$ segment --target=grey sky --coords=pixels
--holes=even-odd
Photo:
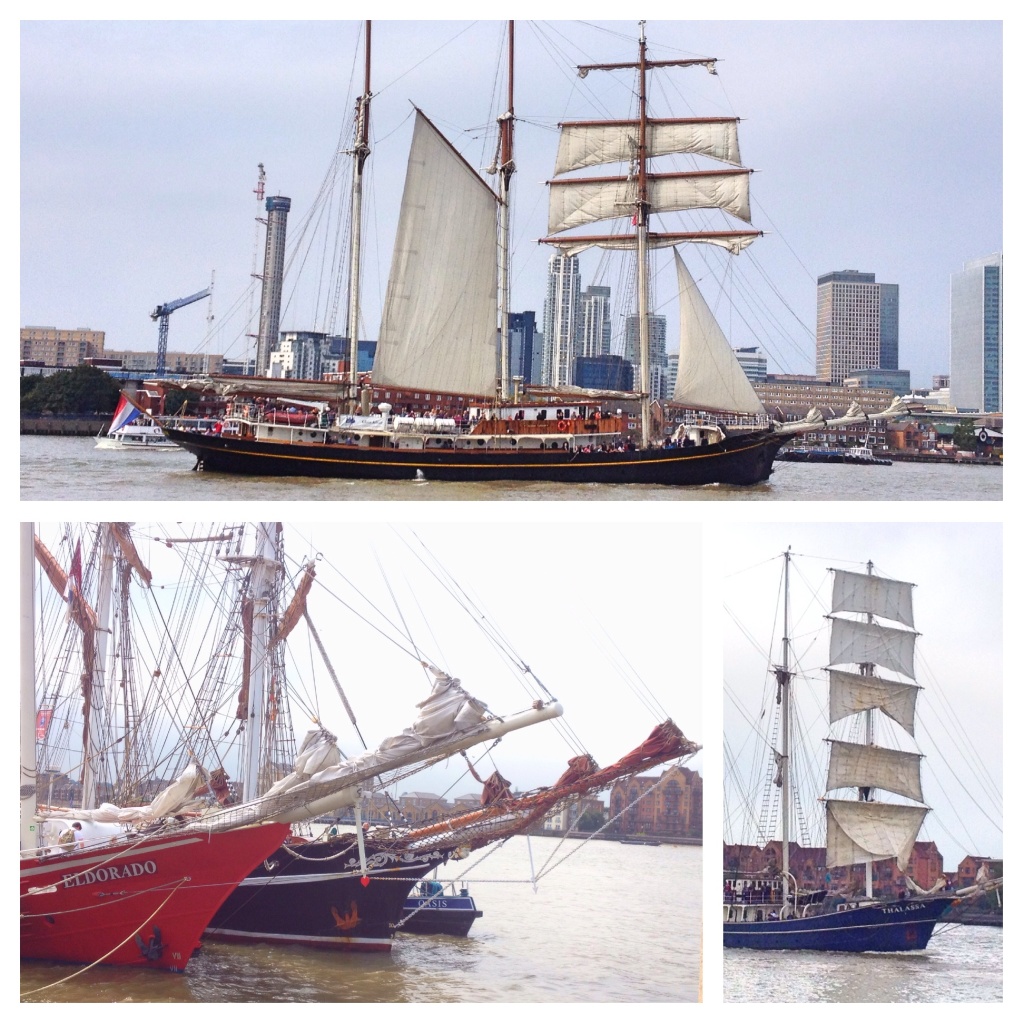
[[[832,584],[827,568],[863,569],[869,558],[878,574],[914,583],[915,629],[921,634],[917,646],[917,682],[924,687],[918,710],[917,749],[925,755],[922,772],[925,800],[932,809],[921,838],[935,840],[950,871],[966,853],[998,856],[1002,854],[1001,812],[1003,705],[1002,644],[1002,526],[992,523],[837,523],[819,524],[756,524],[741,530],[723,552],[725,679],[724,726],[729,745],[741,767],[740,778],[750,777],[752,721],[757,724],[769,661],[779,662],[778,634],[772,632],[780,592],[781,554],[789,545],[793,549],[791,630],[802,673],[793,692],[803,693],[802,717],[812,755],[821,756],[824,749],[821,710],[826,697],[822,669],[827,662],[827,647],[813,638],[821,631]],[[726,837],[741,842],[739,803],[727,777],[732,821],[726,823]],[[821,779],[810,780],[801,797],[807,815],[818,814]],[[822,586],[816,598],[807,597],[807,587]],[[878,736],[883,745],[900,742]]]
[[[246,296],[256,250],[256,166],[266,164],[268,192],[293,198],[288,234],[295,252],[286,283],[282,329],[344,330],[345,301],[332,282],[335,244],[327,215],[318,216],[320,232],[303,228],[338,145],[346,145],[352,102],[361,85],[358,22],[34,22],[21,23],[21,324],[104,329],[109,348],[156,349],[157,328],[148,315],[158,304],[202,290],[215,270],[214,333],[206,338],[206,300],[176,312],[170,320],[170,348],[245,355],[258,300]],[[816,276],[833,270],[860,269],[901,287],[901,360],[917,385],[948,368],[948,278],[964,261],[1002,248],[1002,31],[1000,22],[751,22],[650,22],[646,30],[653,58],[683,54],[719,57],[717,78],[698,68],[658,74],[651,98],[658,115],[739,114],[743,161],[753,169],[753,223],[769,233],[733,264],[728,298],[697,255],[697,275],[734,345],[762,345],[778,370],[812,372]],[[409,100],[422,107],[477,168],[492,162],[495,119],[504,105],[502,22],[381,22],[374,23],[373,104],[362,337],[376,337],[411,128]],[[547,231],[543,182],[552,172],[558,119],[627,115],[631,83],[625,73],[594,73],[582,81],[570,69],[577,62],[635,59],[637,23],[521,22],[517,26],[513,308],[542,312],[548,251],[534,241]],[[616,275],[589,253],[581,257],[583,283],[610,283],[616,319],[629,312]],[[676,348],[668,275],[656,280],[657,308],[669,317],[669,350]],[[331,208],[345,202],[348,167],[339,173]]]

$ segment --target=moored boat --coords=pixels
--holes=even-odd
[[[457,890],[454,883],[444,884],[435,880],[427,880],[420,883],[405,901],[402,908],[402,917],[397,930],[417,934],[442,934],[466,938],[474,922],[483,916],[466,886],[461,884]]]

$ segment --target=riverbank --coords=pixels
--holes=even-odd
[[[112,413],[103,414],[54,414],[20,417],[20,435],[47,435],[89,437],[106,435],[106,430],[111,420]]]

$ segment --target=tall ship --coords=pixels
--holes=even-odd
[[[620,761],[602,770],[587,756],[575,759],[554,785],[516,796],[500,774],[482,780],[481,807],[424,824],[407,823],[388,793],[399,782],[475,747],[481,757],[504,736],[562,716],[562,706],[548,694],[511,713],[495,714],[447,672],[429,663],[405,634],[388,638],[429,682],[408,727],[371,746],[363,741],[347,688],[343,688],[310,610],[309,592],[346,610],[351,620],[384,614],[373,605],[358,612],[318,581],[316,557],[297,563],[286,552],[282,524],[103,524],[70,524],[57,533],[58,555],[35,538],[36,573],[51,584],[35,629],[41,664],[24,679],[34,717],[22,740],[45,769],[34,773],[23,816],[31,831],[23,860],[22,947],[23,957],[183,968],[201,938],[240,943],[281,943],[344,951],[388,951],[414,884],[441,865],[533,827],[560,803],[586,795],[659,764],[692,756],[698,749],[669,721]],[[340,700],[365,751],[347,756],[316,710],[329,697]],[[175,927],[175,911],[202,879],[188,932]],[[129,899],[115,903],[132,922],[97,905],[114,880]],[[395,808],[386,821],[361,819],[365,796]],[[133,538],[142,535],[161,570],[155,579]],[[300,742],[294,715],[309,715],[311,724]],[[294,670],[300,648],[307,658],[305,679]],[[230,874],[216,849],[232,852]],[[334,824],[340,814],[354,819],[354,827]],[[379,680],[369,684],[379,704]]]
[[[54,707],[36,685],[36,562],[63,593],[79,659],[78,690],[88,713],[104,658],[105,640],[95,608],[86,600],[75,568],[66,576],[27,524],[22,524],[21,719],[20,954],[22,958],[183,971],[200,944],[201,935],[220,906],[242,879],[277,848],[289,831],[289,825],[242,819],[215,831],[196,819],[166,824],[163,819],[197,783],[195,776],[186,776],[146,805],[119,809],[95,802],[94,777],[87,756],[84,768],[84,807],[55,808],[42,781],[47,760],[37,764],[36,748],[54,719]],[[85,749],[98,751],[97,723],[87,712],[82,736]],[[128,535],[119,533],[117,543],[130,546]]]
[[[459,154],[423,112],[417,109],[399,222],[370,387],[357,373],[356,341],[352,340],[348,386],[215,377],[182,384],[231,399],[223,429],[218,435],[202,435],[163,424],[167,436],[196,456],[198,469],[226,473],[363,479],[692,485],[764,483],[770,476],[775,456],[792,435],[822,428],[825,421],[816,410],[801,422],[777,423],[767,415],[681,255],[682,246],[713,245],[737,256],[762,233],[750,227],[749,171],[740,164],[737,117],[657,118],[648,113],[648,83],[652,74],[697,67],[714,72],[714,58],[653,60],[641,21],[637,57],[623,63],[578,66],[578,72],[630,73],[636,77],[637,109],[624,119],[563,123],[550,196],[547,244],[566,256],[594,247],[621,251],[635,266],[640,378],[634,392],[600,392],[561,384],[532,390],[510,374],[509,289],[509,222],[514,164],[514,25],[508,24],[508,106],[500,119],[495,190]],[[679,370],[671,402],[694,414],[668,438],[653,436],[650,386],[651,263],[657,251],[670,249],[679,298]],[[366,88],[356,107],[350,268],[349,339],[357,336],[362,177],[369,151],[370,29],[366,26]],[[475,411],[466,419],[404,416],[387,401],[369,399],[389,387],[464,396]],[[720,209],[741,226],[715,231],[661,227],[660,215]],[[266,411],[291,400],[317,411],[297,424],[280,424]],[[677,156],[696,157],[717,164],[716,170],[660,170],[659,163]],[[871,417],[855,405],[832,426],[895,416],[902,410],[897,406]],[[639,402],[639,435],[629,429],[622,402]],[[605,221],[616,221],[606,234],[577,234],[576,228]],[[615,167],[598,177],[586,172],[603,164]],[[563,367],[556,380],[571,380]]]
[[[942,875],[930,890],[918,885],[909,873],[911,855],[929,809],[924,802],[920,766],[923,755],[913,748],[918,692],[914,655],[916,638],[911,583],[880,577],[869,562],[865,573],[834,569],[830,611],[827,714],[831,727],[827,776],[823,781],[826,833],[825,865],[828,872],[860,866],[865,877],[861,893],[852,873],[846,883],[817,888],[791,868],[791,822],[798,804],[793,757],[795,706],[789,587],[791,552],[783,553],[783,635],[780,661],[773,667],[780,726],[780,743],[774,755],[774,784],[781,796],[781,861],[774,870],[746,880],[727,873],[724,892],[723,935],[725,947],[782,950],[901,952],[926,949],[938,922],[949,909],[974,891],[951,891]],[[874,893],[874,863],[894,860],[900,884],[895,896]],[[879,742],[879,715],[905,738],[888,747]],[[841,731],[854,720],[857,730]]]

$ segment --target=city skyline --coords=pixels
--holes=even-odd
[[[156,349],[153,307],[207,286],[215,270],[214,331],[206,338],[204,302],[171,318],[169,346],[244,357],[259,302],[246,292],[263,247],[256,240],[256,165],[267,167],[267,194],[292,198],[282,329],[344,333],[344,321],[326,322],[343,305],[314,264],[312,206],[347,132],[353,89],[345,85],[346,73],[361,86],[359,22],[25,22],[21,27],[22,324],[103,329],[111,349]],[[767,234],[734,262],[733,313],[706,266],[694,272],[736,348],[757,345],[768,355],[772,372],[813,372],[814,280],[822,274],[853,266],[901,286],[901,361],[918,387],[948,369],[950,276],[965,262],[1001,249],[1001,25],[996,22],[649,22],[646,31],[653,58],[695,53],[719,58],[717,77],[698,68],[659,76],[651,94],[660,114],[738,114],[744,163],[753,168],[754,226]],[[486,107],[505,24],[383,21],[375,26],[371,174],[361,338],[375,338],[405,160],[410,97],[455,141],[473,167],[485,167],[493,160],[493,117],[505,107],[503,94]],[[512,310],[542,309],[548,250],[535,244],[544,232],[541,181],[552,174],[555,121],[585,116],[592,100],[617,113],[631,86],[622,75],[573,76],[571,63],[635,58],[636,22],[518,23]],[[669,318],[668,351],[675,351],[673,302],[665,279],[656,280],[656,312]],[[622,291],[587,254],[581,258],[582,279]],[[456,59],[467,88],[452,91],[445,71]],[[343,194],[348,175],[342,159],[335,173]],[[299,263],[313,284],[297,284]],[[544,54],[563,53],[556,66]]]

